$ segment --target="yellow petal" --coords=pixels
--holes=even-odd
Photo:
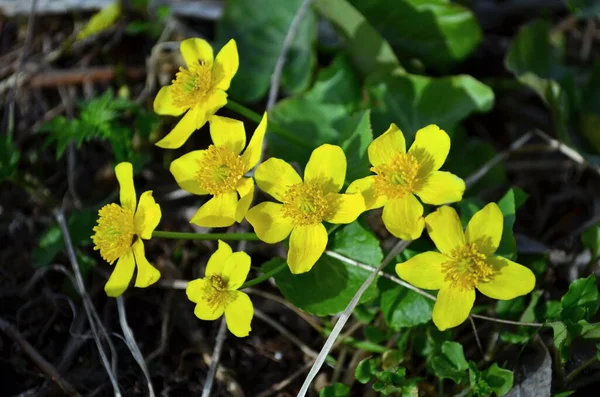
[[[267,127],[267,113],[265,112],[259,124],[253,134],[249,144],[244,152],[241,156],[244,163],[246,167],[246,171],[248,171],[254,167],[258,162],[260,158],[262,151],[263,143]]]
[[[188,109],[185,107],[180,108],[174,105],[172,93],[172,85],[161,87],[158,93],[154,100],[153,106],[154,112],[160,115],[179,116]]]
[[[226,227],[230,226],[235,222],[235,218],[238,201],[238,195],[236,191],[234,191],[215,196],[207,202],[203,204],[189,222],[204,227]]]
[[[360,192],[364,198],[366,210],[369,210],[382,207],[387,201],[387,196],[383,195],[378,195],[374,188],[375,176],[370,176],[353,181],[347,189],[345,193],[353,193]]]
[[[442,264],[448,261],[447,257],[440,253],[428,251],[417,255],[402,263],[398,263],[395,268],[396,272],[400,277],[416,287],[424,289],[435,290],[442,288],[444,281],[444,275],[442,271]]]
[[[368,155],[370,163],[374,166],[378,166],[382,164],[388,164],[393,158],[393,157],[399,153],[406,153],[406,148],[405,139],[402,132],[396,125],[392,123],[386,132],[375,139],[368,147]]]
[[[292,230],[290,238],[288,256],[288,264],[292,273],[297,274],[309,272],[325,250],[328,239],[327,232],[323,224],[316,224],[318,225],[298,226]]]
[[[155,144],[160,147],[167,149],[173,149],[181,147],[193,132],[197,129],[198,119],[202,117],[203,113],[199,107],[195,107],[190,109],[169,133]]]
[[[205,40],[198,38],[188,38],[190,39],[183,40],[180,45],[180,51],[188,67],[194,63],[203,61],[212,64],[213,62],[213,50],[211,45]]]
[[[238,337],[243,337],[248,336],[251,329],[251,322],[254,312],[253,305],[249,297],[246,293],[239,291],[231,291],[230,293],[234,294],[234,299],[225,307],[225,315],[227,327],[231,333]]]
[[[257,236],[263,241],[271,244],[279,242],[283,240],[289,235],[293,228],[293,224],[291,218],[286,218],[281,214],[282,204],[271,202],[263,202],[248,210],[246,217],[247,221],[252,225]]]
[[[203,295],[196,305],[194,310],[194,314],[200,319],[210,321],[218,319],[224,312],[225,307],[221,304],[213,304],[206,300],[206,295]],[[229,294],[231,292],[220,292]]]
[[[252,178],[247,178],[243,177],[238,184],[237,189],[240,198],[237,204],[235,218],[235,222],[241,223],[245,217],[252,202],[254,194],[254,182]]]
[[[221,240],[218,240],[218,248],[210,257],[207,263],[205,273],[205,277],[209,277],[213,275],[222,275],[223,271],[226,261],[233,253],[231,247],[225,242]]]
[[[199,278],[201,279],[196,279],[189,282],[186,288],[186,294],[189,300],[197,304],[203,297],[206,290],[212,286],[209,281],[203,278]]]
[[[331,212],[329,216],[325,218],[326,221],[335,224],[346,224],[354,222],[361,213],[365,211],[364,199],[359,193],[349,194],[330,193],[326,197]]]
[[[335,145],[323,144],[313,151],[306,166],[304,176],[304,181],[308,183],[315,183],[323,187],[325,193],[335,192],[336,193],[340,191],[344,184],[347,164],[346,157],[341,147]]]
[[[465,190],[465,182],[460,178],[452,173],[441,171],[434,171],[434,172],[425,177],[425,179],[420,183],[415,192],[423,202],[427,204],[438,205],[453,203],[462,200],[463,194]]]
[[[430,214],[425,218],[428,234],[433,241],[440,252],[449,255],[456,249],[465,245],[465,237],[459,217],[456,211],[452,207],[444,206],[439,208],[434,212]]]
[[[222,107],[227,103],[227,94],[222,91],[214,91],[202,102],[193,107],[188,111],[171,132],[156,144],[158,147],[172,149],[181,147],[194,131],[203,127],[207,120],[211,117]]]
[[[120,188],[120,201],[122,206],[129,209],[134,213],[136,209],[136,193],[133,178],[133,171],[132,164],[128,162],[122,162],[117,164],[115,168],[115,172]]]
[[[160,273],[155,267],[150,264],[145,255],[145,251],[143,241],[138,239],[133,245],[133,253],[134,253],[137,270],[137,274],[135,283],[135,287],[142,288],[148,287],[158,281],[160,277]]]
[[[442,331],[460,325],[467,319],[473,306],[475,299],[475,293],[474,289],[462,289],[453,287],[449,284],[445,284],[438,293],[436,302],[433,309],[433,323]]]
[[[422,178],[434,171],[437,171],[444,163],[448,155],[450,148],[450,139],[447,133],[439,128],[437,125],[430,125],[417,131],[414,142],[408,152],[414,155],[419,164],[419,177]]]
[[[277,200],[282,201],[285,194],[289,187],[302,182],[302,180],[298,174],[289,163],[277,158],[270,158],[259,165],[255,172],[254,179],[259,188]]]
[[[211,139],[216,147],[226,147],[228,148],[237,155],[239,155],[246,145],[246,135],[243,122],[235,119],[214,115],[209,119]]]
[[[466,228],[466,239],[467,243],[475,243],[481,253],[489,256],[496,252],[500,243],[503,230],[503,214],[496,203],[489,203],[482,209],[473,215]]]
[[[135,261],[133,252],[130,248],[125,254],[120,257],[116,264],[115,268],[112,273],[104,288],[104,289],[108,297],[117,297],[122,295],[128,287],[133,275],[135,267]]]
[[[137,235],[143,239],[150,239],[154,230],[159,224],[161,217],[161,210],[159,205],[155,201],[152,195],[152,191],[146,191],[141,195],[137,210],[134,217],[135,230]]]
[[[172,161],[169,169],[179,186],[183,189],[193,194],[202,195],[208,194],[208,192],[200,187],[197,177],[199,163],[205,154],[207,150],[196,150],[188,153]]]
[[[232,79],[235,75],[239,66],[239,58],[236,43],[234,39],[232,39],[224,45],[217,55],[212,70],[214,82],[214,88],[226,91],[229,87]]]
[[[242,251],[231,254],[224,262],[222,277],[228,280],[227,287],[228,290],[237,290],[245,281],[248,275],[250,269],[251,259],[249,255]]]
[[[487,259],[487,262],[492,265],[496,272],[493,279],[489,282],[481,283],[477,286],[478,290],[485,295],[493,299],[508,300],[530,293],[535,286],[535,277],[532,271],[526,267],[502,257],[495,256]]]
[[[393,235],[404,240],[414,240],[420,237],[424,227],[423,211],[423,206],[414,195],[409,194],[404,197],[395,199],[388,200],[384,207],[382,218],[387,230]]]

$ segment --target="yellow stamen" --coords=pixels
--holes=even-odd
[[[229,192],[235,191],[239,181],[243,176],[245,172],[245,167],[242,158],[226,147],[218,147],[210,145],[205,154],[198,163],[198,170],[196,174],[196,178],[201,188],[213,195],[217,195]]]
[[[313,183],[301,183],[290,186],[284,195],[282,213],[285,217],[292,218],[295,226],[313,225],[321,223],[330,211],[329,204],[321,186]]]
[[[407,194],[414,192],[419,182],[418,174],[419,170],[419,163],[415,157],[409,153],[398,153],[389,163],[370,168],[372,172],[376,173],[374,187],[378,195],[385,195],[389,198],[399,198],[403,197]]]
[[[95,234],[91,237],[95,245],[94,250],[99,250],[103,259],[112,264],[120,257],[132,246],[135,241],[135,236],[134,213],[128,208],[124,208],[117,204],[113,203],[104,206],[99,211],[98,225],[93,228]]]
[[[212,64],[205,61],[198,61],[189,66],[189,70],[181,67],[176,75],[176,79],[172,81],[173,106],[185,108],[190,108],[204,100],[207,95],[212,89],[213,83],[212,68]]]
[[[456,287],[463,289],[473,289],[481,282],[488,282],[494,278],[494,269],[486,260],[487,256],[479,252],[475,244],[467,244],[452,251],[449,261],[442,264],[442,270],[445,274],[445,280],[450,282]]]
[[[204,292],[204,298],[209,306],[214,307],[225,306],[234,299],[233,294],[227,289],[228,281],[221,276],[215,274],[206,278],[211,282],[207,283]]]

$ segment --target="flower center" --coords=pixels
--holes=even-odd
[[[418,176],[419,164],[416,158],[411,153],[399,153],[389,163],[370,168],[372,172],[376,173],[374,187],[378,195],[385,195],[389,198],[400,198],[414,191],[419,180]]]
[[[445,280],[451,282],[453,286],[463,289],[473,289],[481,282],[487,282],[493,279],[494,275],[494,270],[491,265],[487,263],[485,254],[480,253],[474,244],[470,243],[458,248],[452,251],[449,261],[442,264],[442,270],[445,274]]]
[[[245,173],[245,167],[242,158],[226,147],[217,147],[211,144],[198,164],[198,170],[196,174],[196,179],[202,189],[213,195],[217,195],[233,191],[235,191],[238,183]]]
[[[125,253],[133,244],[136,238],[133,212],[128,208],[121,207],[120,205],[113,203],[104,206],[99,211],[99,218],[96,225],[92,230],[96,233],[91,237],[95,245],[94,250],[99,250],[101,257],[111,264]]]
[[[172,87],[173,105],[179,107],[190,108],[203,100],[207,94],[211,91],[213,83],[212,72],[212,64],[205,61],[196,61],[187,69],[180,67],[175,80],[172,80]]]
[[[204,294],[204,298],[207,302],[209,306],[213,307],[222,306],[226,306],[233,298],[232,294],[227,289],[228,281],[220,275],[214,274],[207,278],[210,283],[206,284],[207,286]]]
[[[282,212],[285,217],[291,218],[296,226],[314,225],[322,222],[329,212],[329,206],[322,188],[318,185],[313,183],[299,183],[289,187],[283,198],[283,205]]]

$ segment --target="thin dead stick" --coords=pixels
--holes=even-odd
[[[65,380],[58,372],[55,367],[44,358],[23,336],[14,325],[0,318],[0,329],[16,343],[20,346],[23,351],[36,365],[44,374],[49,379],[54,381],[66,395],[73,397],[79,397],[81,396],[70,383]]]
[[[549,136],[545,133],[540,130],[535,130],[534,132],[548,143],[550,147],[555,149],[559,151],[564,155],[572,160],[576,163],[583,166],[588,167],[598,174],[600,174],[600,168],[591,164],[578,152],[572,148],[565,144]]]
[[[478,347],[480,353],[482,357],[484,357],[484,353],[483,349],[479,336],[475,323],[472,317],[470,316],[469,315],[469,320],[475,337],[476,343]]]
[[[533,136],[533,132],[529,132],[524,135],[512,143],[508,149],[502,152],[497,154],[491,159],[483,165],[475,172],[465,179],[465,184],[467,188],[471,187],[490,171],[490,170],[500,162],[508,157],[511,153],[526,144]]]
[[[283,43],[281,51],[275,65],[275,68],[271,77],[270,87],[266,109],[268,111],[274,106],[278,93],[280,81],[288,52],[293,42],[296,33],[301,23],[311,4],[312,0],[303,0],[294,17],[291,23]]]
[[[317,352],[313,350],[305,344],[297,337],[288,330],[286,329],[269,316],[257,309],[254,309],[255,316],[265,322],[280,333],[284,337],[289,340],[292,344],[296,345],[304,354],[314,359],[318,356]]]
[[[55,216],[61,230],[65,244],[67,255],[72,266],[76,282],[75,286],[82,298],[84,307],[101,359],[113,388],[114,395],[117,397],[122,397],[114,372],[116,368],[116,355],[114,347],[111,342],[105,329],[102,324],[90,298],[85,289],[85,287],[75,252],[65,218],[62,210],[57,210]],[[97,329],[101,331],[111,352],[111,362],[109,362]]]
[[[43,88],[54,87],[62,85],[69,85],[82,84],[86,82],[106,82],[114,80],[118,75],[116,67],[94,67],[90,68],[63,70],[52,70],[41,72],[31,77],[27,85],[33,88]],[[123,76],[131,80],[143,80],[145,75],[145,69],[137,67],[130,67],[123,70]]]
[[[215,346],[211,359],[210,367],[203,388],[202,397],[210,397],[212,387],[220,358],[221,352],[224,342],[226,338],[226,332],[227,330],[225,317],[223,316],[220,324],[216,339]]]
[[[8,105],[8,115],[7,135],[11,138],[14,131],[14,112],[16,92],[17,92],[19,80],[26,56],[33,36],[35,23],[35,14],[37,6],[37,0],[33,0],[31,4],[26,35],[22,51],[20,55],[15,73],[15,77]]]
[[[314,361],[311,361],[285,379],[275,384],[265,391],[260,393],[257,397],[269,397],[282,390],[290,384],[312,366]]]
[[[475,314],[470,314],[471,317],[499,323],[514,325],[520,326],[541,327],[545,325],[541,323],[527,322],[521,322],[501,319]]]
[[[376,278],[377,274],[412,242],[400,240],[392,249],[384,259],[379,267],[376,271],[372,271],[368,277],[356,293],[343,312],[337,322],[322,348],[299,392],[297,397],[304,397],[307,393],[312,382],[318,373],[344,326],[349,319],[353,311],[364,293]]]
[[[140,367],[146,379],[149,396],[154,397],[155,395],[150,376],[146,363],[136,341],[133,333],[127,322],[126,310],[123,297],[120,296],[116,298],[119,320],[126,344],[134,358]]]

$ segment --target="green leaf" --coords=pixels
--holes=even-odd
[[[382,134],[393,121],[402,130],[408,142],[412,141],[417,130],[431,124],[436,124],[451,134],[456,124],[474,112],[486,112],[492,108],[494,100],[494,94],[490,87],[467,75],[438,78],[406,74],[380,74],[367,80],[367,89],[372,111],[372,124],[376,136]]]
[[[358,109],[361,98],[360,85],[345,57],[338,57],[326,68],[321,70],[313,87],[307,92],[301,95],[285,99],[277,103],[270,112],[270,120],[287,131],[291,131],[294,135],[290,137],[272,133],[267,134],[267,138],[271,155],[289,161],[296,161],[302,165],[306,163],[313,149],[324,143],[338,142],[341,132],[348,134],[347,130],[353,127],[347,117]]]
[[[366,18],[389,43],[401,53],[407,57],[416,57],[420,59],[428,66],[440,69],[446,69],[462,60],[472,53],[482,40],[482,32],[477,20],[471,11],[460,5],[452,3],[448,0],[430,0],[425,2],[421,0],[405,0],[401,1],[393,0],[351,0],[352,5],[363,14]]]
[[[567,292],[561,299],[561,305],[562,309],[561,318],[576,321],[583,319],[589,320],[596,312],[598,308],[598,291],[596,283],[596,279],[594,275],[591,275],[584,279],[578,279],[571,283]]]
[[[367,227],[357,221],[338,229],[331,237],[330,248],[335,251],[359,262],[374,266],[379,266],[383,259],[383,253],[380,247],[379,241]]]
[[[53,225],[41,235],[38,246],[33,252],[33,265],[36,267],[44,267],[50,265],[58,254],[64,249],[64,245],[63,236],[57,224]],[[75,212],[68,217],[67,224],[71,236],[72,242],[75,247],[85,247],[92,244],[91,236],[93,233],[92,229],[96,222],[97,218],[97,210],[86,209],[79,212]]]
[[[20,153],[13,140],[11,136],[6,133],[0,135],[0,183],[7,179],[13,176],[17,168],[18,162],[20,158]]]
[[[596,260],[600,255],[600,225],[594,225],[588,229],[582,234],[581,239],[583,246],[590,249],[592,254],[592,260]]]
[[[495,363],[494,363],[484,372],[483,377],[484,380],[491,389],[495,392],[497,396],[502,396],[509,392],[513,385],[514,375],[512,371],[501,368]]]
[[[431,370],[436,376],[453,380],[456,383],[462,383],[467,377],[466,371],[468,367],[468,364],[465,359],[462,345],[456,342],[446,341],[441,345],[441,353],[432,357],[429,363]]]
[[[537,20],[521,28],[512,43],[506,58],[506,67],[517,76],[517,79],[534,90],[548,105],[553,114],[560,138],[568,143],[570,139],[568,135],[568,127],[570,115],[574,102],[574,72],[563,65],[564,51],[564,38],[560,35],[550,35],[552,26],[549,21]]]
[[[553,397],[567,397],[575,393],[575,391],[566,391],[564,392],[558,393],[553,395]]]
[[[578,17],[585,18],[591,18],[596,17],[600,15],[600,3],[596,0],[565,0],[566,5],[573,14]]]
[[[315,315],[334,315],[344,310],[356,292],[371,273],[370,271],[344,262],[324,254],[309,272],[297,275],[293,275],[287,268],[279,273],[274,277],[277,285],[286,299],[299,308]],[[335,233],[329,245],[329,249],[360,262],[377,266],[383,257],[378,240],[366,229],[356,222],[342,228]],[[375,282],[365,292],[359,302],[366,302],[376,297],[378,293]],[[268,271],[282,263],[283,259],[276,258],[263,265],[264,270]]]
[[[502,256],[512,260],[516,259],[516,243],[513,231],[513,227],[516,216],[516,212],[524,203],[529,196],[519,188],[517,187],[512,188],[499,200],[498,205],[504,217],[503,231],[500,245],[496,253],[496,255]]]
[[[434,302],[427,298],[413,291],[384,278],[380,278],[378,284],[381,294],[381,308],[385,322],[391,328],[397,331],[405,327],[411,327],[416,325],[425,323],[431,320],[433,306]]]
[[[356,113],[346,120],[346,127],[342,129],[339,145],[346,153],[347,161],[347,166],[346,181],[352,182],[357,179],[370,175],[370,163],[367,152],[369,144],[373,141],[373,135],[370,120],[370,110],[365,110]]]
[[[365,76],[377,72],[398,69],[402,68],[393,50],[388,43],[369,23],[361,13],[346,0],[315,0],[314,5],[320,14],[331,22],[334,27],[346,42],[344,48],[358,70]]]
[[[497,301],[495,311],[499,318],[514,319],[518,318],[525,308],[525,297],[521,296],[510,300],[501,300]]]
[[[376,360],[370,357],[360,361],[356,368],[355,373],[355,377],[358,382],[365,384],[369,382],[373,378],[374,374],[378,372],[378,368]]]
[[[326,387],[320,390],[319,397],[348,397],[350,394],[350,388],[342,383],[336,383]]]
[[[569,336],[568,333],[567,328],[564,322],[560,321],[553,321],[551,322],[547,322],[546,325],[552,328],[553,332],[554,340],[554,346],[560,351],[562,356],[563,349],[570,341],[566,338]]]
[[[225,6],[224,13],[217,27],[217,47],[224,45],[231,38],[236,40],[240,60],[238,71],[232,81],[229,94],[243,102],[256,102],[264,96],[270,87],[270,79],[281,51],[284,40],[293,19],[303,0],[287,0],[274,6],[271,0],[228,0]],[[316,61],[314,48],[317,18],[313,10],[309,9],[299,25],[294,40],[289,49],[283,70],[281,83],[288,92],[297,93],[306,89],[310,81],[312,69]]]

